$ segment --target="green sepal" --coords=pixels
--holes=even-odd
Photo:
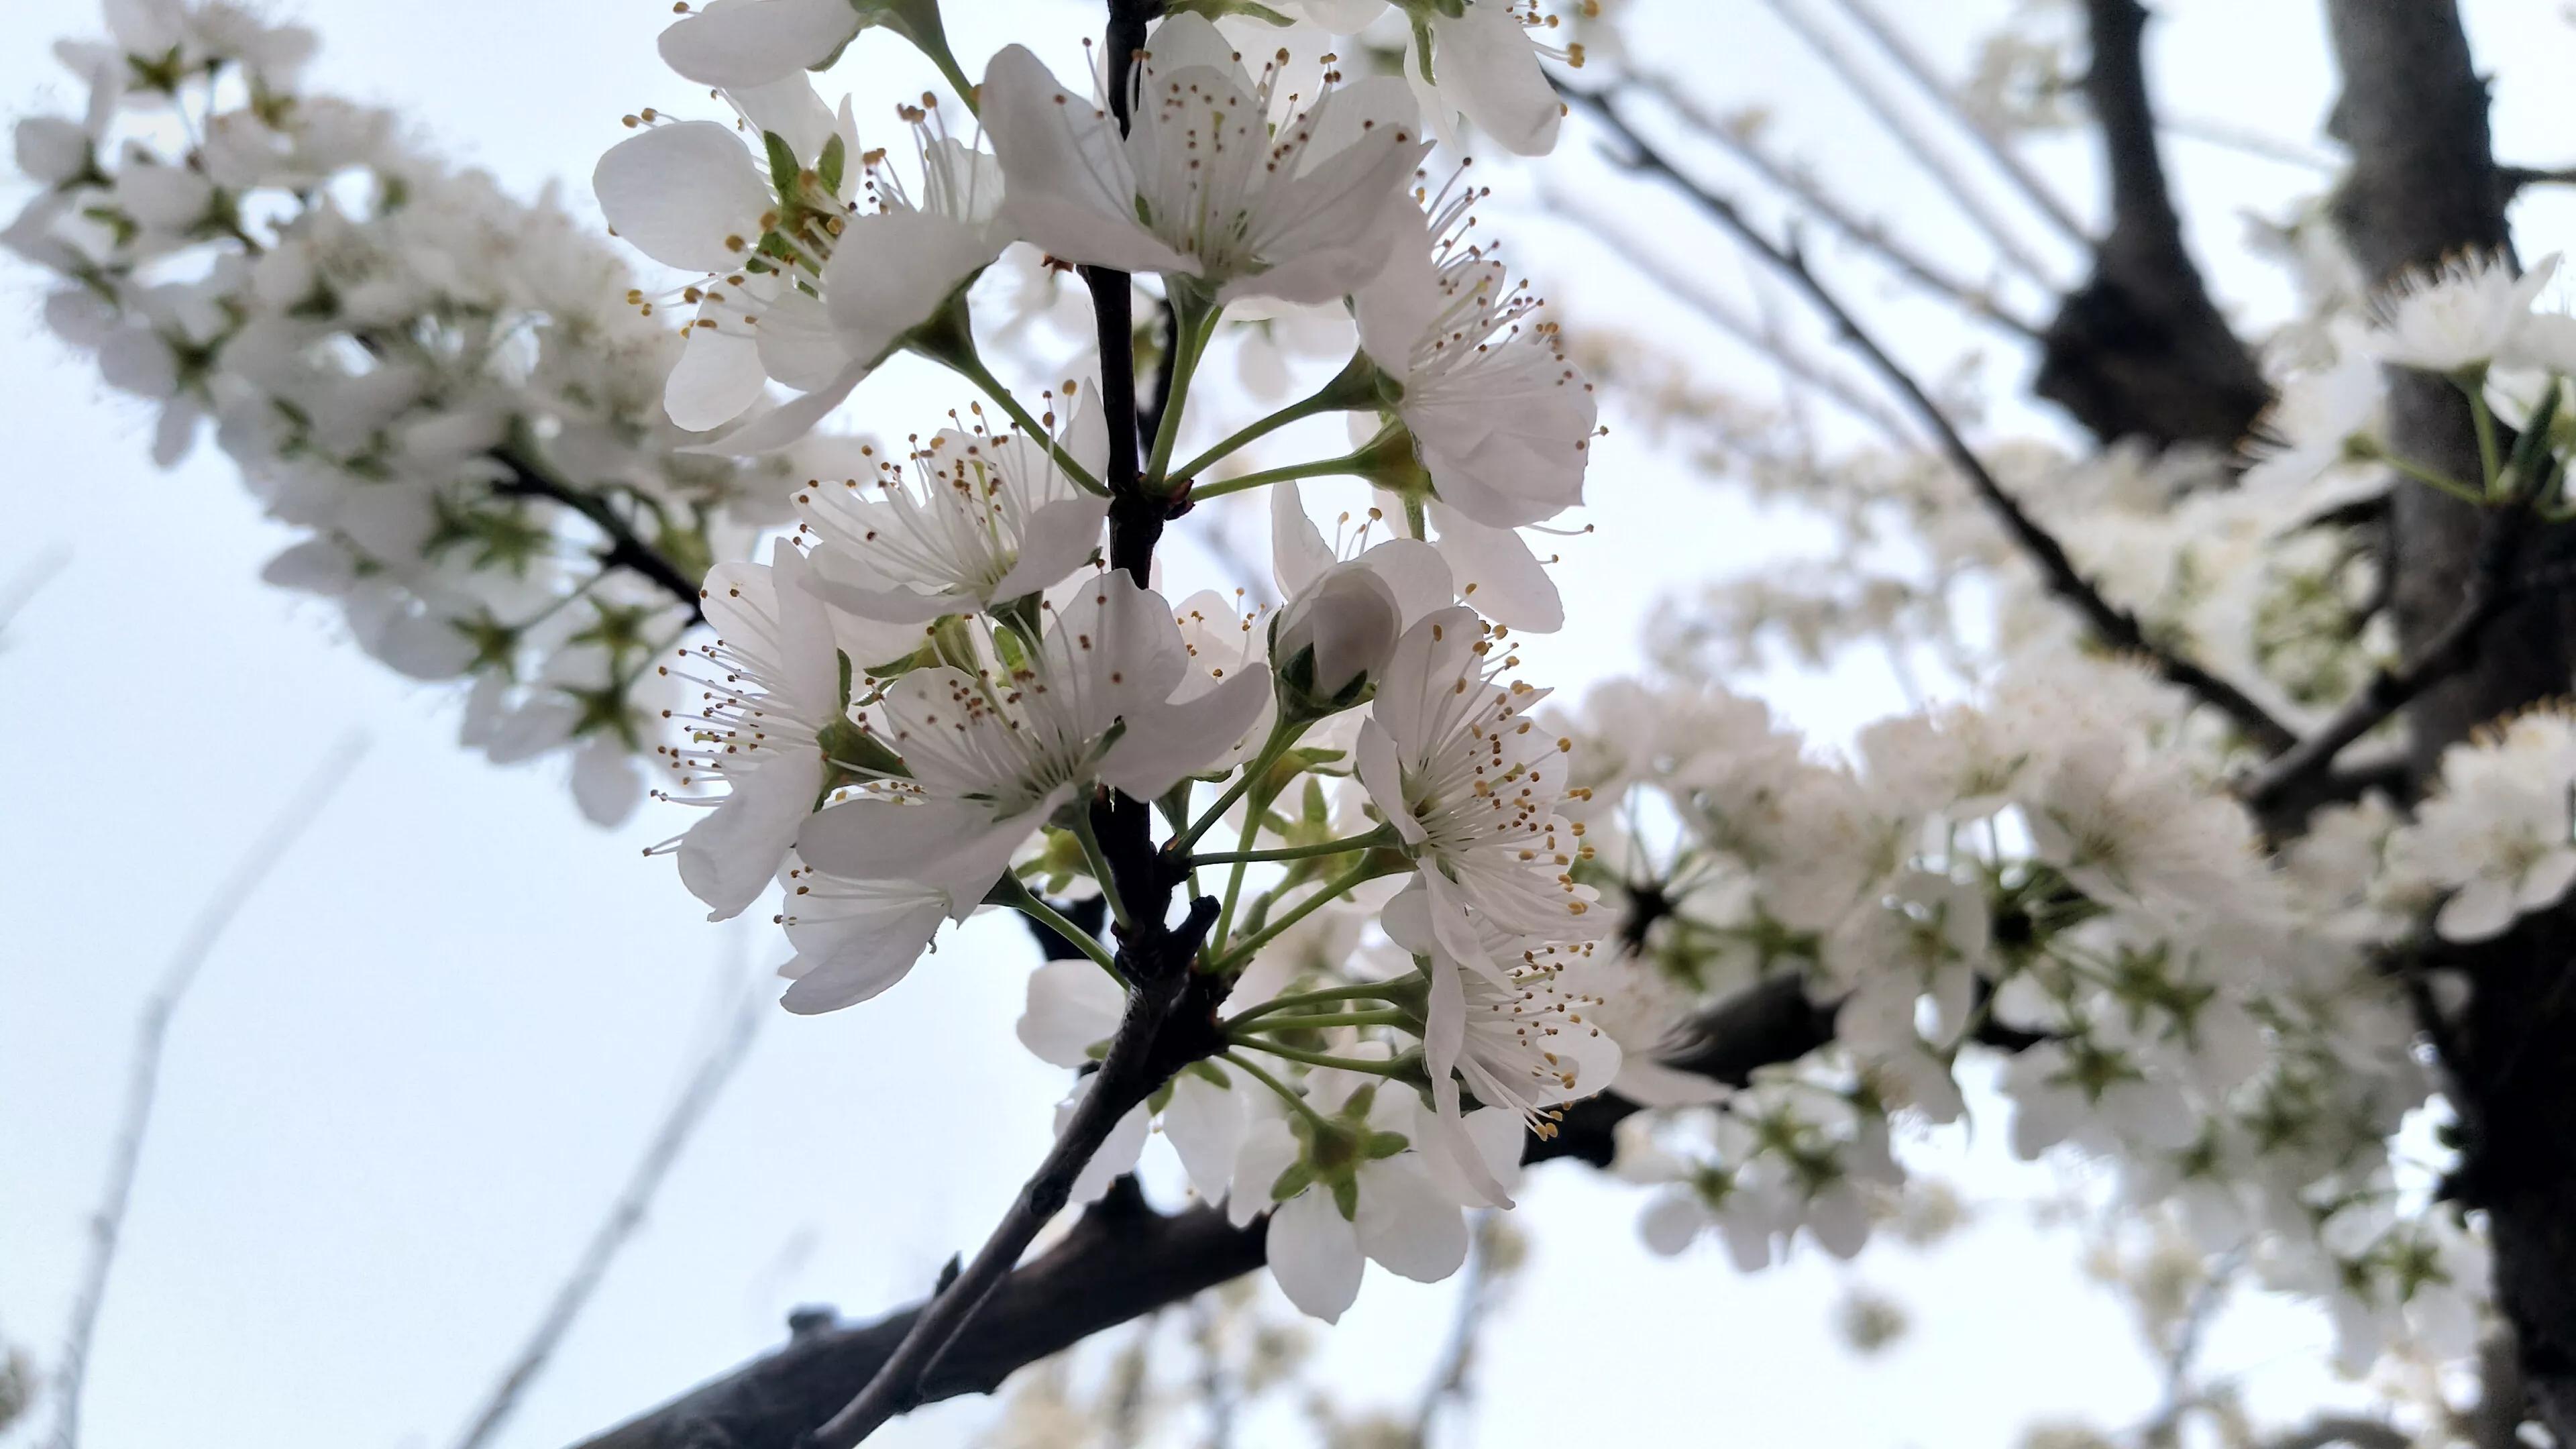
[[[847,149],[843,137],[836,131],[822,147],[815,169],[818,180],[827,195],[838,198],[845,173]]]
[[[1345,1176],[1334,1179],[1330,1184],[1330,1189],[1335,1205],[1346,1221],[1355,1221],[1358,1199],[1355,1177]]]
[[[1314,1168],[1302,1159],[1286,1168],[1273,1183],[1270,1190],[1272,1202],[1285,1202],[1299,1195],[1315,1182]]]
[[[762,138],[774,188],[782,204],[792,209],[797,205],[801,190],[800,179],[801,164],[787,141],[776,132],[762,131]]]
[[[1362,1150],[1366,1158],[1373,1161],[1392,1157],[1406,1150],[1411,1144],[1403,1134],[1390,1132],[1371,1132],[1364,1140]]]
[[[1191,1063],[1183,1069],[1184,1073],[1197,1076],[1224,1090],[1232,1090],[1234,1086],[1232,1079],[1208,1060],[1202,1059]]]

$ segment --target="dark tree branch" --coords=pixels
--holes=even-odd
[[[2186,248],[2157,147],[2157,130],[2142,55],[2147,13],[2136,0],[2085,0],[2092,51],[2084,86],[2103,145],[2111,195],[2111,229],[2098,245],[2091,280],[2069,296],[2047,331],[2044,360],[2032,387],[2038,395],[2060,404],[2105,442],[2134,434],[2162,444],[2190,441],[2232,448],[2270,399],[2270,392],[2252,356],[2219,314]]]
[[[664,591],[688,610],[693,624],[705,622],[701,602],[701,581],[691,577],[657,548],[645,541],[599,496],[563,484],[508,448],[494,451],[493,458],[510,471],[510,476],[493,487],[496,495],[543,498],[562,505],[588,520],[606,536],[609,545],[596,554],[602,566],[627,569]]]
[[[999,1281],[982,1312],[920,1378],[918,1402],[992,1391],[1016,1368],[1072,1346],[1090,1335],[1187,1298],[1264,1264],[1265,1219],[1234,1229],[1223,1212],[1204,1206],[1165,1216],[1146,1209],[1130,1182],[1085,1213],[1061,1243]],[[856,1387],[874,1378],[922,1314],[914,1307],[865,1326],[808,1333],[769,1355],[575,1447],[589,1449],[793,1449],[805,1428],[843,1404]],[[1808,1004],[1799,977],[1784,974],[1754,987],[1702,1014],[1684,1051],[1670,1065],[1739,1085],[1759,1066],[1794,1060],[1830,1040],[1832,1012]],[[1639,1108],[1605,1095],[1569,1107],[1555,1139],[1531,1139],[1525,1161],[1565,1157],[1599,1165],[1612,1160],[1612,1126]]]
[[[1595,114],[1628,148],[1625,165],[1661,178],[1691,200],[1743,246],[1765,260],[1800,291],[1916,417],[1934,433],[1940,449],[2039,572],[2046,586],[2080,615],[2103,646],[2147,660],[2160,675],[2226,715],[2254,742],[2269,753],[2295,745],[2296,736],[2241,690],[2186,657],[2151,640],[2133,614],[2110,603],[2082,574],[2056,538],[2035,521],[1994,477],[1918,381],[1882,347],[1808,267],[1801,253],[1770,240],[1746,220],[1731,200],[1694,182],[1623,119],[1605,93],[1561,87],[1564,96]]]
[[[2530,518],[2526,508],[2500,509],[2489,515],[2472,577],[2455,614],[2408,659],[2393,668],[2380,670],[2318,729],[2250,774],[2237,786],[2238,797],[2260,812],[2295,798],[2304,788],[2326,775],[2340,751],[2391,717],[2433,685],[2474,664],[2485,627],[2517,600],[2525,584],[2512,576]]]

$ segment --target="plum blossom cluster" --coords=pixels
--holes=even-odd
[[[1588,882],[1572,741],[1536,718],[1549,692],[1521,679],[1520,635],[1560,624],[1562,605],[1523,529],[1579,504],[1598,415],[1589,385],[1468,214],[1481,189],[1424,176],[1429,141],[1414,87],[1253,51],[1269,24],[1175,12],[1150,30],[1121,93],[1066,83],[1027,46],[1002,49],[970,90],[905,100],[880,135],[851,99],[828,104],[806,71],[879,22],[958,78],[932,7],[754,0],[683,17],[663,37],[673,67],[714,87],[732,122],[643,115],[594,176],[611,228],[687,280],[660,404],[705,455],[764,458],[797,448],[892,356],[907,352],[952,371],[973,399],[890,450],[869,444],[777,491],[794,528],[755,561],[715,563],[700,594],[713,639],[663,651],[671,801],[694,816],[668,844],[684,884],[721,919],[777,894],[792,1012],[832,1012],[893,988],[952,925],[987,907],[1022,912],[1076,953],[1035,973],[1019,1035],[1042,1059],[1075,1069],[1112,1058],[1168,932],[1187,930],[1186,969],[1216,986],[1215,1036],[1105,1128],[1070,1191],[1085,1202],[1131,1168],[1159,1128],[1198,1193],[1246,1222],[1268,1213],[1271,1268],[1298,1307],[1330,1320],[1353,1302],[1367,1261],[1426,1282],[1458,1269],[1471,1207],[1508,1206],[1525,1139],[1620,1077],[1619,970],[1599,950],[1617,926]],[[1014,387],[989,363],[982,273],[1011,253],[1043,254],[1165,318],[1142,414],[1102,380],[1131,365],[1128,335],[1034,387]],[[1199,374],[1221,325],[1295,320],[1301,310],[1339,314],[1359,343],[1324,387],[1263,417],[1223,419]],[[1151,540],[1210,498],[1268,488],[1278,606],[1244,615],[1234,594],[1158,592]],[[1525,84],[1546,91],[1520,10],[1483,3],[1425,10],[1435,64],[1471,80],[1505,40]],[[1359,444],[1347,454],[1247,471],[1244,449],[1309,416],[1347,414]],[[1376,504],[1324,531],[1299,480],[1339,476],[1373,486]],[[1185,881],[1197,904],[1179,929],[1149,899]],[[1091,1075],[1065,1101],[1058,1130],[1077,1139]],[[1149,805],[1166,834],[1121,833]],[[1114,930],[1076,923],[1084,901]]]
[[[463,739],[498,762],[568,756],[576,799],[592,818],[613,823],[640,802],[667,698],[651,665],[694,624],[697,576],[715,559],[747,551],[757,529],[785,516],[785,486],[828,462],[838,443],[754,464],[686,452],[693,436],[667,418],[659,400],[680,341],[627,303],[636,285],[616,249],[549,197],[531,204],[417,149],[392,114],[309,91],[300,83],[315,37],[231,3],[110,5],[107,39],[62,42],[57,54],[89,92],[82,114],[27,116],[14,132],[18,168],[38,189],[0,238],[55,279],[44,314],[60,339],[93,358],[109,385],[155,408],[154,458],[175,465],[208,429],[265,510],[303,535],[268,565],[271,581],[333,601],[358,644],[409,678],[466,682]]]
[[[1945,465],[1892,453],[1834,465],[1768,456],[1752,472],[1757,491],[1821,504],[1840,522],[1848,550],[1803,582],[1774,574],[1714,590],[1668,632],[1672,682],[1612,689],[1569,724],[1600,814],[1585,816],[1604,905],[1651,916],[1643,956],[1682,990],[1715,1001],[1785,973],[1833,1020],[1832,1041],[1714,1104],[1677,1105],[1623,1123],[1622,1170],[1657,1187],[1642,1228],[1668,1252],[1712,1232],[1747,1269],[1770,1261],[1799,1233],[1846,1254],[1868,1233],[1864,1200],[1902,1179],[1904,1123],[1950,1123],[1995,1090],[2025,1157],[2063,1146],[2112,1162],[2125,1206],[2171,1215],[2208,1255],[2234,1254],[2270,1286],[2319,1299],[2355,1372],[2399,1344],[2454,1362],[2473,1348],[2489,1277],[2476,1219],[2439,1199],[2438,1169],[2393,1144],[2448,1111],[2415,1054],[2423,1006],[2402,996],[2405,978],[2560,908],[2576,879],[2576,721],[2556,705],[2497,720],[2446,753],[2422,800],[2395,801],[2357,783],[2268,840],[2255,818],[2268,750],[2186,695],[2099,651]],[[2509,545],[2566,516],[2571,318],[2541,302],[2556,267],[2471,254],[2378,293],[2320,285],[2318,313],[2284,332],[2273,357],[2279,397],[2238,456],[2125,444],[2078,465],[2033,444],[1991,450],[1994,477],[2064,542],[2080,574],[2163,646],[2218,669],[2297,735],[2330,729],[2401,670],[2378,539],[2393,473],[2480,509],[2498,568],[2472,591],[2551,587],[2551,561]],[[1869,640],[1984,682],[1977,700],[1873,725],[1842,761],[1815,758],[1759,708],[1694,681],[1784,641],[1811,660]],[[2480,471],[2456,477],[2394,452],[2384,421],[2391,378],[2413,373],[2461,394],[2480,441]],[[2360,716],[2343,762],[2357,782],[2404,747],[2388,709]],[[1958,619],[1991,603],[1995,637],[1971,648]],[[1919,553],[1882,547],[1891,514],[1912,523]]]
[[[1832,1020],[1831,1042],[1694,1102],[1619,1087],[1656,1110],[1621,1124],[1620,1171],[1657,1188],[1641,1224],[1651,1246],[1673,1253],[1709,1233],[1748,1271],[1776,1260],[1800,1234],[1842,1257],[1859,1251],[1905,1177],[1898,1145],[1999,1093],[2016,1153],[2033,1158],[2062,1144],[2113,1162],[2130,1206],[2171,1205],[2208,1253],[2243,1253],[2269,1284],[2327,1300],[2361,1365],[2401,1323],[2458,1352],[2478,1291],[2473,1245],[2391,1156],[2390,1139],[2430,1095],[2405,1001],[2372,952],[2417,923],[2424,898],[2385,863],[2438,818],[2407,826],[2383,802],[2334,807],[2285,855],[2266,855],[2251,819],[2221,788],[2221,759],[2193,742],[2186,697],[2131,670],[2106,664],[2077,688],[2054,677],[2003,681],[1986,701],[1891,719],[1862,732],[1849,762],[1815,759],[1759,705],[1710,688],[1609,686],[1570,727],[1588,764],[1592,863],[1582,875],[1641,927],[1638,972],[1657,975],[1666,999],[1722,1000],[1786,977]]]

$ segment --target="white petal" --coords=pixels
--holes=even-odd
[[[2437,933],[2444,939],[2456,942],[2484,941],[2503,933],[2515,920],[2514,892],[2508,884],[2491,876],[2482,876],[2469,882],[2446,901],[2436,916]]]
[[[1011,852],[1036,829],[1055,802],[1051,796],[1042,809],[996,821],[977,804],[948,799],[901,806],[878,798],[852,801],[807,816],[795,842],[799,853],[826,873],[856,879],[910,879],[947,890],[959,906],[951,912],[961,918],[973,909],[1008,865]]]
[[[1081,568],[1100,546],[1101,531],[1108,512],[1108,499],[1087,494],[1043,505],[1030,514],[1022,530],[1019,557],[992,589],[992,600],[1002,601],[1048,590]]]
[[[1193,1071],[1185,1071],[1174,1079],[1171,1098],[1162,1116],[1162,1128],[1201,1198],[1213,1203],[1226,1196],[1249,1122],[1246,1095],[1250,1085],[1222,1086]]]
[[[577,804],[588,821],[612,829],[630,818],[644,794],[644,782],[634,754],[612,733],[594,734],[574,752],[572,763],[572,787]]]
[[[1135,1169],[1150,1131],[1150,1114],[1142,1102],[1121,1117],[1071,1186],[1068,1204],[1081,1207],[1102,1197],[1116,1178]],[[1085,1077],[1058,1111],[1056,1127],[1059,1134],[1063,1131],[1076,1105],[1083,1099],[1096,1077]]]
[[[1462,1266],[1469,1248],[1469,1234],[1461,1209],[1437,1192],[1415,1154],[1409,1153],[1363,1165],[1357,1176],[1359,1196],[1354,1228],[1365,1255],[1403,1277],[1425,1283],[1443,1280]]]
[[[755,327],[759,365],[769,377],[790,388],[808,392],[828,388],[854,361],[822,300],[798,288],[786,288],[762,309]]]
[[[1352,1223],[1343,1218],[1326,1190],[1310,1189],[1273,1212],[1267,1236],[1267,1258],[1275,1280],[1293,1304],[1308,1315],[1334,1323],[1356,1298],[1365,1264]]]
[[[754,130],[779,135],[794,155],[809,166],[816,162],[834,130],[835,118],[800,67],[765,84],[728,87],[728,97]]]
[[[982,88],[982,122],[1007,179],[1001,217],[1017,234],[1056,257],[1132,271],[1195,273],[1196,264],[1146,231],[1136,220],[1137,184],[1114,120],[1098,111],[1082,93],[1067,90],[1025,46],[1011,45],[992,57]]]
[[[862,23],[851,0],[752,0],[748,3],[712,8],[667,27],[658,39],[663,61],[685,78],[713,87],[738,88],[764,85],[826,61],[858,32]]]
[[[1305,592],[1314,580],[1337,562],[1335,554],[1304,507],[1298,484],[1292,480],[1271,485],[1270,513],[1274,578],[1283,599],[1295,599]]]
[[[1372,800],[1406,843],[1419,844],[1427,833],[1406,804],[1402,790],[1400,761],[1393,737],[1373,715],[1362,723],[1355,751],[1357,771]]]
[[[1077,1069],[1093,1059],[1090,1049],[1114,1037],[1124,1013],[1125,998],[1115,982],[1088,958],[1048,961],[1030,975],[1025,1009],[1014,1028],[1020,1041],[1037,1057],[1054,1065]]]
[[[739,265],[744,253],[739,243],[757,240],[759,218],[773,203],[772,191],[732,128],[709,120],[657,125],[610,148],[594,170],[594,190],[612,229],[656,261],[689,271],[721,272]]]
[[[842,348],[853,358],[877,364],[900,342],[904,334],[924,323],[953,290],[993,260],[999,249],[986,241],[981,230],[935,212],[900,209],[851,217],[824,271],[823,293]]]
[[[1553,149],[1564,107],[1540,66],[1538,56],[1525,30],[1505,0],[1469,0],[1463,15],[1452,19],[1434,10],[1431,21],[1434,70],[1441,94],[1505,149],[1523,156],[1545,155]]]
[[[1721,1102],[1732,1093],[1726,1085],[1710,1078],[1673,1069],[1641,1053],[1629,1053],[1623,1060],[1618,1073],[1609,1085],[1611,1091],[1647,1108],[1664,1108]]]
[[[731,793],[685,834],[677,855],[682,883],[710,908],[710,919],[729,919],[761,896],[778,870],[822,788],[825,766],[818,750],[779,756],[731,782]]]
[[[1126,730],[1098,766],[1099,779],[1140,799],[1155,799],[1190,774],[1208,765],[1241,738],[1271,700],[1271,677],[1267,667],[1255,665],[1186,700],[1127,715]]]
[[[809,1015],[838,1010],[872,998],[902,979],[926,951],[940,924],[949,917],[947,898],[926,887],[884,886],[871,891],[846,885],[838,888],[839,900],[813,909],[832,911],[832,915],[800,914],[786,932],[799,953],[780,972],[794,979],[780,1004],[791,1013]]]
[[[731,422],[761,396],[767,380],[758,345],[747,335],[703,327],[692,327],[679,359],[665,383],[664,408],[674,425],[689,432],[707,432]]]
[[[1684,1190],[1660,1194],[1639,1218],[1640,1235],[1650,1250],[1661,1256],[1675,1256],[1685,1250],[1710,1223],[1710,1216],[1695,1193]]]
[[[827,415],[840,405],[873,368],[866,362],[854,362],[826,387],[809,392],[754,417],[731,432],[708,441],[679,449],[683,452],[748,457],[783,449],[803,439]]]
[[[1548,633],[1561,628],[1565,617],[1561,597],[1552,579],[1516,530],[1480,524],[1437,499],[1430,504],[1429,516],[1438,535],[1438,547],[1454,567],[1462,598],[1494,621],[1525,632]]]

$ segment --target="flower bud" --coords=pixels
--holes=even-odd
[[[1353,562],[1329,568],[1283,610],[1272,628],[1271,653],[1283,695],[1326,714],[1356,705],[1385,666],[1402,631],[1401,609],[1393,589],[1376,571]]]

